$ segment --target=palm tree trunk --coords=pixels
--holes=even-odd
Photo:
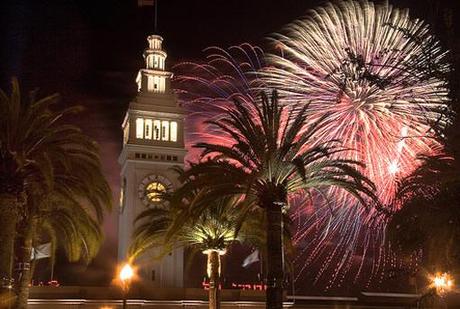
[[[266,303],[266,309],[278,309],[282,308],[283,298],[283,289],[284,267],[283,258],[284,260],[283,251],[283,240],[282,203],[273,202],[266,206],[267,216],[267,280]]]
[[[31,281],[33,273],[31,266],[31,256],[33,245],[33,241],[37,223],[37,219],[33,218],[29,223],[24,226],[24,233],[20,240],[18,251],[18,262],[20,263],[18,269],[19,271],[16,278],[17,282],[17,298],[16,303],[14,308],[19,309],[23,309],[27,308],[27,303],[30,289],[29,285]]]
[[[16,227],[18,216],[18,200],[15,195],[5,193],[0,195],[0,245],[0,281],[4,278],[8,280],[12,278],[12,268],[14,257],[14,243],[16,231]]]
[[[219,288],[220,266],[220,256],[218,251],[214,250],[209,250],[207,254],[208,256],[208,262],[207,268],[208,266],[209,286],[209,309],[220,309],[220,293]]]

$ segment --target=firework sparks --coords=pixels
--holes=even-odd
[[[444,115],[448,101],[446,83],[442,76],[449,69],[445,62],[445,53],[422,21],[410,19],[408,11],[396,9],[386,4],[378,6],[368,2],[343,1],[335,5],[331,4],[310,12],[307,17],[288,26],[286,33],[274,36],[275,50],[280,51],[280,55],[272,54],[266,58],[260,48],[245,44],[228,49],[209,48],[206,64],[183,63],[175,67],[177,73],[175,82],[185,107],[189,112],[186,126],[189,159],[196,159],[198,152],[190,146],[197,142],[228,143],[226,137],[203,124],[204,120],[221,118],[229,101],[236,98],[243,102],[254,100],[260,90],[268,87],[278,89],[284,104],[310,104],[310,121],[314,122],[325,116],[327,124],[314,135],[318,143],[333,139],[340,140],[350,150],[340,156],[364,162],[367,168],[362,171],[377,185],[380,202],[393,211],[395,206],[391,204],[397,187],[397,180],[413,171],[418,165],[416,156],[421,153],[429,154],[441,151],[441,146],[432,138],[436,132],[432,127],[443,128],[449,120]],[[300,251],[295,261],[297,278],[301,280],[310,277],[310,269],[315,269],[314,282],[327,278],[326,288],[342,283],[350,273],[357,281],[364,268],[370,267],[371,276],[367,276],[366,283],[383,280],[384,269],[402,267],[401,262],[383,245],[385,237],[385,222],[375,209],[366,209],[347,194],[333,188],[325,194],[312,194],[310,199],[297,198],[291,210],[296,232],[293,238]],[[411,261],[409,267],[415,267],[416,261]],[[267,60],[268,66],[264,67],[262,59]]]
[[[189,62],[181,63],[175,66],[176,76],[174,82],[182,104],[187,111],[187,117],[185,126],[186,138],[186,145],[188,152],[186,159],[192,161],[198,158],[200,150],[192,146],[198,142],[218,143],[225,144],[229,142],[228,138],[211,126],[204,124],[206,120],[219,118],[225,115],[225,110],[229,103],[236,99],[242,102],[253,102],[258,95],[260,83],[257,73],[262,67],[263,51],[258,47],[246,43],[238,46],[232,46],[227,50],[217,47],[206,48],[207,58],[207,63],[197,63]]]
[[[413,171],[419,165],[415,157],[421,153],[432,154],[440,151],[441,147],[433,138],[435,131],[432,127],[443,128],[449,120],[445,115],[448,101],[448,91],[443,77],[448,70],[445,59],[446,55],[423,21],[411,19],[408,10],[397,9],[387,4],[378,5],[365,1],[343,1],[336,4],[329,4],[310,12],[308,16],[289,25],[284,34],[278,34],[273,37],[275,47],[283,50],[281,55],[272,54],[268,56],[268,67],[264,70],[263,79],[269,87],[277,89],[286,104],[310,104],[310,122],[326,116],[327,125],[318,130],[315,137],[318,141],[339,140],[350,150],[345,157],[366,163],[366,168],[362,171],[377,185],[380,202],[388,207],[389,213],[399,206],[392,204],[397,186],[397,180]],[[332,188],[329,193],[335,200],[328,203],[329,210],[318,204],[314,206],[315,220],[298,220],[297,242],[308,239],[310,244],[304,248],[309,254],[305,266],[315,259],[324,259],[323,266],[316,278],[318,279],[328,271],[331,284],[343,280],[343,273],[354,271],[358,277],[363,265],[357,267],[352,258],[357,254],[364,257],[374,253],[373,273],[377,275],[387,263],[396,263],[383,245],[385,221],[378,217],[375,210],[366,211],[348,196]],[[333,255],[324,253],[333,249]]]

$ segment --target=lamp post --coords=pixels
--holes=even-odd
[[[129,286],[131,282],[131,280],[134,275],[134,271],[131,265],[127,263],[125,264],[124,264],[119,273],[119,278],[121,282],[123,295],[123,309],[126,309],[126,302],[127,294],[129,290]]]

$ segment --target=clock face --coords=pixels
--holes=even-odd
[[[161,200],[161,193],[162,193],[166,192],[166,188],[164,184],[160,182],[155,181],[148,184],[145,189],[145,194],[149,202],[153,202],[153,203],[162,201]]]
[[[145,206],[155,205],[162,201],[160,197],[162,192],[166,192],[172,188],[171,182],[166,178],[162,176],[156,175],[150,175],[145,178],[140,184],[138,189],[138,193],[139,197]]]

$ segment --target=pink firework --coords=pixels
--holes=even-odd
[[[410,18],[408,10],[397,9],[387,4],[378,5],[365,1],[342,1],[312,10],[306,17],[287,26],[283,34],[276,34],[273,39],[274,46],[282,52],[267,56],[268,67],[264,70],[262,79],[269,87],[278,89],[284,102],[297,105],[310,104],[310,122],[326,116],[327,125],[318,130],[315,137],[320,142],[339,139],[349,150],[345,157],[366,163],[366,168],[362,171],[375,183],[380,201],[385,206],[382,213],[390,213],[400,207],[393,203],[398,180],[409,174],[419,165],[416,155],[437,153],[443,149],[433,138],[438,129],[442,129],[449,120],[445,113],[449,100],[445,77],[447,70],[446,55],[423,21]],[[358,277],[365,265],[366,258],[372,259],[372,272],[374,276],[391,267],[396,268],[396,259],[383,244],[385,223],[377,210],[364,208],[342,192],[332,189],[329,193],[331,198],[325,203],[316,202],[306,207],[297,208],[297,227],[296,242],[307,243],[298,261],[306,269],[314,260],[323,260],[323,264],[316,276],[316,282],[323,276],[328,277],[330,284],[343,282],[345,274],[352,272]]]
[[[272,54],[266,57],[260,48],[245,44],[227,49],[209,48],[206,63],[183,63],[175,67],[176,75],[175,86],[188,113],[186,133],[190,160],[196,160],[198,153],[191,146],[197,142],[229,143],[226,137],[203,124],[204,120],[225,116],[224,110],[228,102],[236,98],[244,102],[255,100],[260,90],[273,87],[280,92],[284,104],[302,105],[310,103],[310,122],[326,116],[327,125],[316,132],[316,141],[339,140],[350,150],[339,155],[364,162],[367,167],[362,171],[376,183],[381,204],[387,205],[383,212],[391,213],[396,206],[392,203],[398,180],[418,167],[417,155],[441,152],[443,147],[432,139],[437,129],[442,128],[451,120],[444,117],[448,102],[446,83],[443,77],[448,68],[445,62],[445,54],[423,21],[410,19],[408,11],[396,9],[388,5],[376,6],[369,2],[343,1],[336,5],[330,4],[309,13],[307,17],[288,26],[284,34],[275,35],[275,46],[280,55]],[[312,194],[308,199],[300,196],[292,200],[292,217],[295,228],[294,240],[298,248],[298,254],[294,262],[297,270],[294,277],[306,287],[311,283],[320,283],[328,288],[341,285],[346,278],[353,278],[362,285],[385,280],[389,269],[415,268],[417,259],[401,262],[385,244],[385,221],[381,211],[359,205],[356,200],[343,192],[332,189],[326,195]]]
[[[207,62],[201,63],[187,62],[181,63],[175,66],[176,77],[174,81],[175,88],[178,93],[182,104],[187,111],[186,128],[186,146],[188,150],[187,160],[196,161],[199,156],[199,150],[192,146],[198,142],[225,143],[229,142],[226,137],[212,127],[203,123],[208,120],[224,116],[226,107],[232,100],[237,99],[243,102],[248,101],[254,101],[258,93],[260,82],[257,73],[262,67],[263,51],[258,47],[245,43],[238,46],[232,46],[227,50],[217,47],[212,47],[205,49]]]

